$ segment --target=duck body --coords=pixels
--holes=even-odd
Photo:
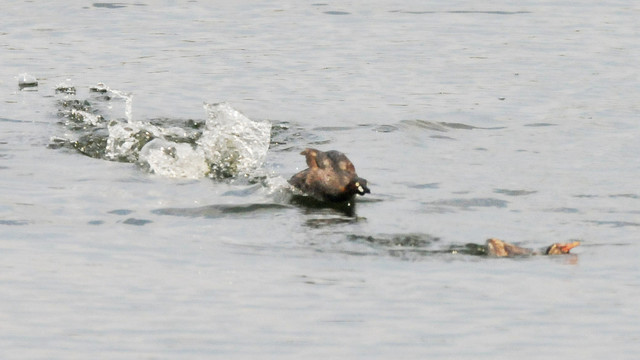
[[[571,243],[555,243],[546,248],[544,251],[535,251],[531,249],[523,248],[506,242],[496,238],[491,238],[486,241],[486,251],[489,256],[504,257],[522,256],[531,255],[556,255],[569,254],[571,249],[581,244],[578,240]]]
[[[323,152],[316,149],[308,148],[301,152],[301,155],[305,155],[308,168],[292,176],[288,182],[293,186],[308,195],[320,201],[335,202],[343,202],[352,200],[356,194],[363,195],[371,192],[367,186],[367,180],[359,177],[356,172],[354,166],[348,158],[343,153],[334,150]]]
[[[496,238],[491,238],[486,241],[487,254],[491,256],[502,257],[520,256],[529,255],[533,254],[533,250],[525,248],[520,247],[506,242]]]

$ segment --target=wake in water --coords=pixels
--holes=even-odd
[[[81,100],[75,98],[75,93],[65,92],[66,98],[59,101],[58,114],[67,130],[64,136],[52,138],[50,146],[55,148],[62,147],[72,148],[88,156],[107,160],[136,163],[150,172],[164,176],[178,178],[197,178],[208,177],[221,179],[234,177],[249,176],[264,163],[269,147],[271,135],[271,124],[267,122],[253,121],[227,103],[203,104],[208,117],[203,120],[155,119],[144,121],[132,119],[132,95],[100,85],[91,88],[91,95],[89,99]],[[106,110],[111,107],[111,102],[125,100],[125,118],[109,118]]]

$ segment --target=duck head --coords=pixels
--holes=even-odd
[[[356,193],[360,195],[364,195],[368,193],[370,193],[370,189],[367,186],[367,180],[359,177],[358,177],[349,183],[349,187]]]
[[[553,255],[568,254],[572,248],[576,247],[576,246],[580,245],[580,241],[575,241],[571,243],[555,243],[550,246],[546,249],[545,254],[549,255]]]

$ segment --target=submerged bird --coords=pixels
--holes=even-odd
[[[531,249],[523,248],[503,241],[496,238],[491,238],[486,241],[487,254],[490,255],[500,257],[531,255],[552,255],[569,254],[570,250],[581,244],[578,240],[571,243],[555,243],[546,248],[544,251],[535,251]]]
[[[342,153],[334,150],[325,152],[314,149],[308,148],[301,152],[301,155],[305,155],[308,168],[292,176],[288,182],[296,188],[320,201],[337,202],[351,201],[356,194],[363,195],[371,192],[367,186],[367,180],[359,177],[356,172],[354,166],[348,158]]]

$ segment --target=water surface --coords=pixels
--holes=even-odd
[[[639,350],[640,235],[640,142],[638,6],[627,2],[547,3],[532,2],[479,4],[376,1],[367,3],[263,2],[107,3],[9,1],[0,15],[0,46],[2,50],[0,118],[0,290],[0,354],[3,359],[170,358],[439,358],[444,359],[635,358]],[[69,126],[62,101],[90,100],[107,120],[182,129],[209,119],[202,105],[226,102],[253,121],[271,123],[270,147],[264,163],[252,173],[234,177],[167,177],[137,164],[87,156],[58,141],[77,138],[94,128]],[[373,192],[358,200],[354,213],[293,201],[285,179],[306,166],[299,152],[308,146],[345,151]],[[493,236],[531,248],[541,248],[557,241],[581,240],[571,256],[500,259],[449,251]],[[122,98],[96,100],[90,89],[99,83],[132,96],[130,112]],[[25,73],[36,77],[38,86],[19,88],[19,75]],[[61,84],[74,87],[74,94],[56,90]]]

